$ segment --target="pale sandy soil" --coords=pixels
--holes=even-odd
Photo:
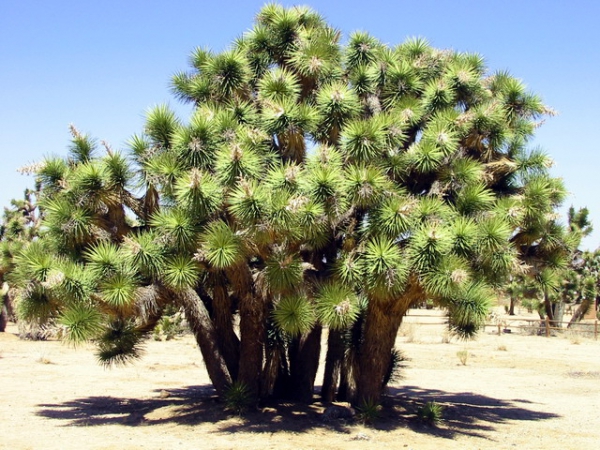
[[[148,341],[146,356],[134,365],[106,371],[97,364],[90,348],[72,349],[56,341],[30,342],[18,340],[14,326],[0,336],[0,449],[333,449],[595,449],[600,441],[600,342],[588,338],[523,336],[514,333],[497,336],[490,328],[475,341],[445,343],[441,326],[409,325],[420,312],[413,312],[398,337],[398,346],[409,359],[402,378],[391,386],[382,418],[372,427],[342,420],[325,423],[321,418],[322,404],[300,407],[288,404],[268,405],[241,418],[223,412],[223,406],[215,401],[198,351],[190,336],[167,342]],[[444,422],[437,427],[422,425],[414,417],[415,408],[429,399],[445,406]],[[466,365],[461,364],[456,352],[468,352]]]

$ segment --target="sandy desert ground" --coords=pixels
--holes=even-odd
[[[441,326],[413,325],[421,311],[407,317],[397,341],[398,346],[409,360],[400,380],[391,385],[381,417],[372,427],[349,420],[322,421],[323,405],[317,403],[304,407],[287,404],[268,405],[241,417],[230,414],[215,400],[198,351],[191,336],[160,342],[148,340],[146,356],[134,365],[107,370],[98,365],[90,347],[73,349],[55,341],[19,341],[14,325],[0,335],[0,448],[5,449],[318,449],[594,449],[600,441],[600,341],[572,335],[553,337],[527,336],[515,333],[498,335],[490,327],[477,340],[467,343],[445,339]],[[416,406],[432,399],[444,406],[444,421],[437,427],[421,424],[415,417]],[[466,366],[462,364],[456,352],[467,350]]]

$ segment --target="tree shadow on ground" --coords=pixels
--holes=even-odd
[[[414,418],[407,421],[407,425],[416,431],[429,433],[441,437],[452,438],[457,434],[461,434],[479,437],[485,437],[486,432],[493,432],[497,425],[511,421],[520,422],[546,420],[559,417],[557,414],[531,409],[534,402],[524,399],[499,399],[469,392],[448,392],[432,389],[425,389],[415,386],[404,386],[388,389],[388,400],[392,406],[391,410],[404,409],[403,416]],[[438,427],[425,424],[416,418],[417,410],[427,402],[434,401],[443,407],[442,422]]]
[[[352,433],[352,425],[359,422],[357,418],[323,421],[324,404],[317,402],[309,405],[281,402],[269,402],[239,417],[225,410],[223,403],[219,402],[212,388],[207,385],[155,391],[150,398],[124,398],[105,396],[93,396],[55,404],[40,404],[37,416],[66,421],[65,426],[97,426],[114,424],[128,426],[148,426],[164,424],[198,425],[204,423],[214,423],[219,432],[239,432],[270,433],[281,431],[301,432],[319,428],[329,429],[346,434]],[[548,420],[558,415],[527,409],[524,405],[532,403],[526,400],[502,400],[471,393],[453,393],[435,390],[426,390],[413,386],[405,386],[401,388],[390,388],[384,402],[384,408],[372,427],[385,431],[408,427],[415,431],[447,438],[460,434],[483,437],[494,430],[497,424],[510,421]],[[434,400],[444,407],[443,422],[438,426],[430,426],[423,424],[416,419],[417,409],[427,401]]]

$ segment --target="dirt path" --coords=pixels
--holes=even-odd
[[[17,340],[14,327],[0,334],[0,449],[294,449],[508,449],[593,449],[600,443],[600,343],[592,340],[485,334],[467,345],[457,342],[444,343],[440,328],[433,326],[401,333],[397,344],[409,360],[402,379],[390,388],[388,406],[374,428],[342,421],[322,422],[320,404],[303,407],[272,404],[241,419],[224,413],[222,405],[215,402],[199,354],[191,337],[165,342],[148,341],[146,356],[134,365],[110,370],[100,368],[89,348],[72,349],[57,342],[29,342]],[[445,407],[444,422],[438,427],[423,426],[414,419],[414,410],[420,403],[433,399]],[[465,349],[468,355],[466,365],[462,365],[456,353]]]

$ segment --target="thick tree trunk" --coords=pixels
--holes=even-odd
[[[349,342],[344,345],[344,355],[342,361],[340,377],[340,383],[336,397],[337,401],[352,401],[356,398],[356,394],[359,368],[359,356],[360,348],[363,338],[363,334],[365,319],[365,314],[361,314],[357,320],[352,326],[350,330]]]
[[[319,363],[320,353],[320,344],[322,329],[321,325],[316,325],[309,333],[294,340],[290,348],[290,360],[291,386],[292,392],[290,392],[292,398],[303,403],[311,403],[313,400],[314,388],[314,384]]]
[[[553,318],[554,322],[550,324],[552,325],[551,326],[557,327],[561,327],[562,325],[563,318],[565,309],[565,303],[561,301],[554,303],[552,305],[553,314]]]
[[[260,376],[262,371],[263,359],[263,347],[265,340],[265,330],[266,304],[263,298],[248,293],[240,302],[240,332],[241,336],[239,374],[237,380],[246,385],[253,397],[257,398],[260,391]]]
[[[4,332],[8,323],[11,318],[13,314],[11,304],[11,296],[9,287],[6,282],[2,282],[0,294],[0,332]],[[4,274],[0,274],[0,282],[2,279]]]
[[[8,313],[7,309],[4,304],[0,304],[0,332],[5,332],[7,324],[8,324]]]
[[[344,353],[344,345],[341,331],[337,330],[329,329],[328,333],[327,354],[325,364],[323,383],[321,393],[322,401],[328,403],[335,400],[336,393],[338,386]]]
[[[364,334],[364,341],[359,353],[359,366],[357,398],[353,401],[358,404],[366,403],[371,404],[379,403],[384,388],[383,381],[390,364],[391,354],[401,320],[394,315],[389,301],[370,301],[367,313],[367,317]]]
[[[546,292],[544,290],[544,301],[543,301],[545,313],[551,322],[554,321],[554,313],[552,303],[548,296]]]
[[[508,313],[510,316],[514,316],[515,314],[515,307],[517,300],[517,298],[511,296],[510,300],[510,304]]]
[[[197,343],[202,353],[208,374],[219,396],[222,397],[226,391],[232,380],[217,342],[217,335],[207,311],[203,303],[194,290],[188,289],[184,291],[175,293],[176,298],[184,309],[186,318],[195,337]]]
[[[213,306],[213,320],[217,337],[218,344],[221,349],[232,379],[237,379],[239,367],[240,347],[240,341],[234,331],[233,324],[233,317],[231,309],[231,301],[225,283],[225,277],[218,277],[214,281],[212,302]]]
[[[584,316],[592,305],[593,304],[592,299],[584,298],[576,310],[573,314],[570,321],[569,320],[568,328],[571,328],[572,325],[580,321]]]
[[[267,299],[255,291],[253,277],[249,267],[245,264],[227,270],[226,274],[232,285],[235,293],[239,300],[240,332],[240,359],[238,376],[237,380],[247,387],[251,396],[258,400],[261,386],[260,384],[263,367],[263,355],[266,336]]]
[[[425,300],[422,289],[417,281],[411,280],[406,290],[401,298],[384,301],[370,299],[368,306],[362,344],[359,353],[359,365],[357,377],[357,395],[352,399],[353,403],[358,404],[366,403],[371,404],[378,404],[383,393],[385,376],[390,367],[391,355],[397,333],[403,318],[412,303]]]

